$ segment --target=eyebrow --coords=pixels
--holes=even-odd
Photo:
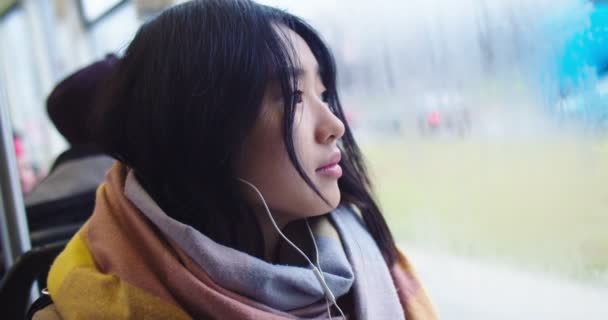
[[[307,71],[299,67],[295,67],[297,68],[290,69],[291,73],[295,74],[295,76],[299,78],[300,77],[305,75]]]
[[[286,69],[290,74],[294,74],[296,78],[299,78],[307,74],[306,70],[300,67],[296,67],[290,68],[292,67]],[[316,72],[319,77],[322,78],[323,70],[320,65],[317,65]],[[274,74],[271,79],[271,82],[276,82],[278,79],[278,75]]]
[[[298,67],[296,67],[289,70],[295,74],[295,76],[298,77],[298,78],[305,75],[306,74],[306,70],[303,70],[305,69]],[[316,72],[316,73],[320,78],[322,74],[322,71],[320,65],[317,65]]]

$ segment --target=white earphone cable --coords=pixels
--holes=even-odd
[[[315,240],[314,235],[310,226],[308,219],[306,219],[306,225],[314,245],[316,260],[317,266],[320,272],[323,273],[320,263],[319,251]],[[333,318],[331,312],[329,298],[328,300],[327,295],[325,298],[327,310],[328,315],[330,320],[334,319]]]
[[[338,310],[343,318],[346,319],[344,313],[338,305],[336,300],[325,280],[320,269],[318,248],[311,228],[307,219],[306,222],[307,227],[312,239],[316,254],[316,260],[319,266],[317,266],[308,258],[304,252],[300,249],[290,240],[285,236],[277,225],[263,196],[259,190],[252,183],[240,178],[236,178],[240,181],[248,185],[258,194],[273,225],[276,230],[282,238],[301,254],[310,265],[315,276],[319,282],[323,290],[324,290],[328,313],[330,320],[332,319],[331,313],[328,301],[330,301]]]
[[[314,265],[310,259],[290,240],[285,236],[277,225],[261,193],[254,185],[247,181],[240,178],[237,179],[253,188],[262,200],[264,206],[273,225],[282,238],[287,242],[303,256],[310,265],[314,266]]]
[[[315,238],[307,218],[306,220],[306,224],[314,246],[316,258],[317,266],[321,273],[323,272],[321,268],[320,261],[318,246],[317,246]],[[334,297],[333,299],[333,303],[340,313],[344,320],[345,319],[346,319],[345,315],[337,303],[337,302]],[[330,320],[332,319],[329,303],[327,303],[328,299],[326,296],[326,301],[327,305],[328,313]],[[325,284],[325,280],[323,277],[323,281]],[[325,286],[327,286],[326,283]],[[332,296],[333,298],[333,293]]]

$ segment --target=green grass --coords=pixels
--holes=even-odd
[[[566,276],[604,286],[608,285],[608,144],[595,141],[568,139],[558,141],[498,142],[488,143],[477,141],[402,141],[363,145],[363,151],[368,159],[377,194],[388,221],[399,242],[507,263]]]

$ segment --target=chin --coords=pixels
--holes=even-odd
[[[302,203],[298,209],[299,213],[298,216],[304,216],[313,217],[318,216],[329,213],[338,207],[340,203],[341,197],[341,193],[337,185],[330,188],[321,188],[320,191],[327,201],[327,203],[315,193],[311,191],[310,196],[306,204]]]
[[[307,211],[306,215],[311,217],[318,216],[329,213],[335,209],[339,206],[341,197],[339,192],[336,194],[332,193],[332,194],[327,193],[323,193],[328,201],[328,203],[317,197],[318,201],[312,206]]]
[[[336,186],[324,194],[329,203],[329,206],[327,203],[323,202],[324,208],[325,206],[325,210],[324,212],[332,211],[338,207],[340,203],[341,197],[341,193],[339,189],[336,184]]]

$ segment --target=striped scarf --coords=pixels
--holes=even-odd
[[[49,274],[48,287],[58,312],[63,319],[289,319],[295,318],[318,319],[327,318],[322,292],[307,266],[284,266],[274,265],[216,243],[195,230],[167,217],[121,164],[117,163],[109,172],[105,182],[98,189],[95,211],[89,220],[70,242],[54,263]],[[331,288],[340,296],[352,290],[354,306],[347,317],[357,319],[405,319],[412,320],[437,319],[436,314],[414,271],[404,256],[391,268],[387,267],[380,252],[358,216],[351,210],[341,208],[315,224],[314,233],[320,248],[321,263]]]

